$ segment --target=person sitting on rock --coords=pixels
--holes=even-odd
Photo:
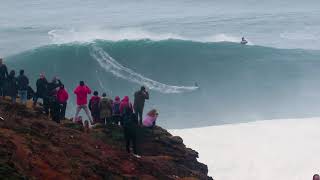
[[[89,103],[89,110],[90,108],[92,119],[93,117],[93,122],[95,123],[99,122],[100,118],[100,101],[101,99],[98,95],[100,94],[96,91],[94,91],[93,95],[90,100]]]
[[[103,93],[102,96],[99,106],[100,110],[100,118],[103,123],[106,124],[111,122],[112,112],[112,100],[109,98],[108,98],[106,93]]]
[[[76,97],[77,107],[75,117],[72,119],[76,120],[77,119],[79,114],[82,108],[84,110],[89,119],[89,125],[90,129],[92,127],[91,122],[92,124],[92,118],[87,105],[87,98],[88,94],[91,94],[91,89],[87,86],[85,85],[84,81],[80,81],[79,86],[74,90],[74,94],[76,94],[77,99]],[[85,125],[85,123],[82,124]]]
[[[120,107],[120,113],[122,117],[123,121],[124,136],[126,141],[126,149],[129,154],[130,152],[130,144],[132,143],[133,152],[135,156],[137,156],[136,137],[136,130],[137,122],[135,117],[134,119],[133,108],[128,96],[125,96],[121,102]]]
[[[148,112],[148,113],[143,121],[143,126],[145,127],[152,128],[156,125],[156,121],[158,116],[158,113],[156,109],[152,109],[152,110]]]
[[[122,121],[120,111],[120,97],[118,96],[116,96],[112,106],[112,117],[113,121],[115,124],[119,124],[119,121],[122,127]]]

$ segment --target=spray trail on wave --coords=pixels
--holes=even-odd
[[[198,89],[198,87],[192,86],[173,86],[169,85],[147,78],[140,74],[135,72],[129,68],[125,67],[119,63],[114,59],[106,52],[101,48],[94,45],[93,44],[90,50],[90,54],[99,64],[102,67],[108,72],[110,72],[114,75],[123,79],[136,83],[140,85],[144,85],[150,89],[155,90],[159,92],[168,94],[171,93],[180,93],[193,91]]]

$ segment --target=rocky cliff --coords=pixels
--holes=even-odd
[[[97,126],[88,133],[83,132],[82,127],[67,120],[61,124],[57,124],[49,119],[39,111],[31,108],[27,108],[17,105],[12,105],[2,100],[0,103],[0,115],[5,119],[0,121],[0,179],[71,179],[144,179],[148,180],[157,179],[213,179],[207,176],[208,171],[207,166],[197,161],[198,153],[191,149],[185,147],[183,140],[179,137],[173,136],[164,129],[157,127],[153,130],[142,128],[139,129],[138,138],[138,151],[142,158],[138,158],[125,152],[123,136],[121,128],[115,125],[102,126]]]

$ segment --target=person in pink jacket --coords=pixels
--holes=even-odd
[[[158,113],[156,109],[152,109],[152,110],[148,112],[148,113],[143,121],[143,126],[152,128],[153,127],[155,126],[158,115]]]
[[[68,99],[69,97],[68,93],[64,87],[64,85],[60,85],[60,87],[58,91],[57,92],[57,98],[58,102],[60,105],[60,117],[62,120],[65,119],[65,115],[67,104]]]
[[[77,106],[76,113],[73,121],[76,121],[74,120],[78,119],[79,112],[83,109],[88,117],[89,119],[89,127],[91,127],[92,122],[92,118],[90,114],[89,109],[87,105],[88,103],[87,98],[88,94],[91,94],[91,89],[87,86],[85,85],[84,81],[80,81],[80,83],[78,87],[74,90],[74,94],[76,94],[77,99],[76,97]],[[85,125],[84,121],[83,120],[83,125]]]

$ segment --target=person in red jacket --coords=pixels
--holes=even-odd
[[[84,110],[89,119],[89,127],[91,127],[92,122],[92,118],[90,114],[89,109],[87,105],[88,104],[87,99],[88,94],[91,94],[91,89],[87,86],[85,85],[84,81],[80,81],[79,86],[74,90],[74,94],[76,94],[76,99],[77,107],[75,116],[73,120],[75,123],[75,121],[78,117],[79,113],[81,110],[82,109]],[[83,124],[84,125],[85,125],[84,121]]]
[[[64,87],[64,85],[61,85],[58,91],[57,92],[57,98],[58,102],[60,105],[60,117],[62,120],[65,119],[65,115],[67,104],[68,99],[69,97],[68,93]]]

